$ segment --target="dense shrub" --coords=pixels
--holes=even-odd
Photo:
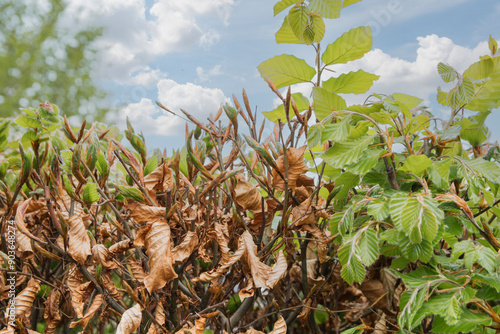
[[[438,101],[451,109],[450,119],[442,123],[421,106],[422,99],[402,94],[386,96],[372,95],[364,105],[348,106],[338,93],[365,93],[377,77],[359,70],[322,82],[320,73],[330,65],[357,59],[372,47],[369,27],[354,28],[320,52],[324,18],[335,18],[337,7],[319,9],[317,0],[293,6],[277,36],[295,37],[295,42],[313,44],[318,55],[316,69],[289,54],[275,57],[259,65],[259,70],[283,105],[265,116],[276,125],[271,137],[263,138],[264,123],[259,123],[244,91],[242,105],[235,97],[233,106],[225,105],[206,123],[184,114],[196,128],[186,134],[186,146],[170,156],[159,151],[148,152],[142,136],[129,123],[125,134],[128,144],[123,144],[117,130],[98,123],[73,129],[51,103],[24,110],[14,123],[25,129],[21,141],[8,142],[9,119],[0,124],[0,194],[2,222],[1,280],[1,308],[10,307],[10,272],[15,271],[16,321],[0,333],[26,332],[65,333],[81,328],[88,332],[195,333],[237,332],[306,333],[431,333],[495,333],[499,328],[499,241],[498,210],[500,181],[499,148],[487,143],[486,117],[499,103],[500,66],[494,41],[489,42],[492,54],[471,65],[462,75],[444,63],[437,67],[444,81],[457,83],[449,92],[438,91]],[[277,90],[295,83],[309,81],[315,77],[312,104],[301,94]],[[9,260],[9,246],[15,244],[15,261]],[[286,8],[287,0],[275,5],[276,13]],[[18,229],[15,239],[9,238],[10,229]],[[471,117],[463,117],[463,110],[475,111]],[[6,327],[11,319],[6,316],[1,323]]]

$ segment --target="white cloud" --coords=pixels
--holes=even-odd
[[[202,122],[211,114],[215,115],[222,103],[230,103],[229,99],[225,97],[223,92],[221,89],[213,88],[208,88],[193,84],[194,83],[179,84],[172,80],[168,79],[163,79],[158,84],[158,97],[160,102],[173,111],[178,112],[181,108],[196,117]]]
[[[220,89],[208,88],[191,83],[181,84],[169,79],[162,79],[157,83],[158,96],[158,100],[170,110],[184,118],[184,114],[180,111],[181,108],[203,122],[211,114],[215,115],[222,103],[230,103],[230,101]],[[127,116],[138,132],[141,131],[147,135],[154,135],[173,136],[182,134],[185,128],[185,120],[170,113],[160,108],[150,99],[143,98],[137,103],[131,103],[120,109],[119,113],[109,115],[109,120],[117,124],[118,127],[122,129],[126,127]]]
[[[137,103],[131,103],[120,110],[115,119],[112,119],[120,129],[126,128],[126,121],[127,117],[137,131],[147,135],[165,135],[165,136],[182,134],[185,121],[180,118],[166,112],[158,107],[149,99],[143,98]]]
[[[68,6],[65,17],[67,27],[74,27],[77,20],[79,27],[88,25],[95,26],[104,26],[105,30],[103,35],[98,41],[97,45],[103,52],[98,71],[101,78],[121,82],[126,82],[130,74],[139,71],[148,71],[147,64],[158,57],[169,53],[186,51],[197,45],[207,48],[217,43],[221,38],[213,26],[218,22],[227,25],[232,8],[234,0],[219,0],[215,1],[207,0],[157,0],[148,11],[144,0],[111,0],[101,1],[69,0]],[[208,27],[199,22],[209,20]],[[209,19],[216,18],[215,22]]]
[[[196,68],[196,72],[198,76],[198,81],[201,82],[209,81],[212,77],[219,76],[223,74],[221,70],[222,65],[218,64],[220,65],[215,65],[212,69],[206,70],[202,67],[198,67]]]
[[[146,68],[144,71],[140,71],[136,73],[132,74],[132,76],[130,80],[130,84],[135,85],[150,86],[155,85],[162,79],[166,78],[166,74],[162,72],[162,71],[158,69],[154,69]]]
[[[200,38],[199,45],[206,50],[210,48],[214,45],[218,43],[220,40],[220,36],[217,32],[213,30],[209,30],[207,33],[203,34]]]

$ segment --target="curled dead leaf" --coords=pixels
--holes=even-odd
[[[60,290],[56,289],[51,289],[47,298],[45,302],[45,307],[44,318],[46,323],[45,332],[47,334],[51,334],[55,333],[55,328],[56,330],[57,325],[61,319],[60,310],[60,303],[62,294],[61,294]]]
[[[144,279],[146,275],[142,266],[139,262],[134,261],[134,260],[129,258],[128,261],[128,263],[130,266],[133,277],[139,282],[144,283]]]
[[[81,320],[71,322],[70,327],[71,328],[73,328],[77,326],[81,326],[84,330],[86,328],[89,322],[99,310],[103,302],[104,298],[102,294],[97,294],[94,299],[87,312]]]
[[[183,262],[189,258],[199,243],[198,235],[194,232],[188,231],[182,242],[178,245],[172,249],[172,253],[173,263],[176,264]]]
[[[16,224],[19,231],[23,233],[31,239],[46,245],[46,242],[33,235],[27,228],[24,222],[25,218],[26,211],[30,203],[31,199],[30,197],[28,200],[24,201],[17,207],[15,219]]]
[[[159,301],[156,306],[154,315],[156,320],[158,324],[163,325],[165,324],[165,318],[166,320],[163,303]],[[160,334],[160,333],[156,325],[156,324],[153,323],[150,327],[147,333],[148,334]]]
[[[109,247],[109,252],[113,253],[114,254],[120,254],[126,251],[131,248],[131,241],[127,239],[125,240],[123,240],[114,244]]]
[[[138,303],[131,308],[124,312],[116,330],[116,334],[130,334],[134,331],[140,326],[142,319],[142,308]]]
[[[165,284],[178,277],[173,268],[173,259],[171,250],[170,229],[169,225],[166,223],[161,221],[157,221],[152,224],[150,229],[146,236],[145,241],[146,252],[149,258],[148,264],[150,268],[150,273],[144,278],[144,283],[147,289],[150,293],[155,290],[163,288]]]
[[[297,185],[297,180],[299,176],[309,171],[309,168],[305,165],[304,160],[304,154],[307,146],[302,146],[304,147],[296,148],[290,147],[287,151],[286,155],[287,159],[288,175],[288,187],[294,189]],[[285,183],[283,179],[276,170],[272,170],[273,182],[273,186],[276,190],[281,191],[285,191]],[[286,177],[285,162],[284,155],[281,155],[276,161],[277,166],[282,175]]]
[[[262,212],[262,197],[258,188],[250,183],[243,179],[239,179],[237,184],[234,189],[235,193],[235,202],[245,210],[249,210],[253,212]],[[267,211],[267,204],[268,203],[264,202],[264,211]]]
[[[65,219],[67,219],[69,229],[68,234],[68,252],[75,260],[81,264],[84,264],[88,256],[92,254],[91,249],[90,239],[87,232],[83,219],[83,209],[79,205],[71,217],[68,217],[68,213],[62,213]]]
[[[287,330],[286,322],[284,318],[280,315],[278,320],[275,323],[273,329],[269,334],[286,334]]]
[[[102,267],[109,270],[118,268],[117,264],[113,261],[113,254],[102,244],[96,244],[92,249],[92,254],[94,261],[98,264],[102,265]]]
[[[272,268],[260,261],[257,255],[257,249],[252,236],[248,231],[245,231],[240,238],[244,246],[245,251],[242,257],[242,261],[249,267],[255,287],[267,288],[271,289],[283,277],[286,272],[287,267],[287,263],[282,250],[278,254],[275,265]]]
[[[11,303],[14,302],[15,308],[14,306],[16,317],[24,315],[29,318],[34,300],[40,288],[40,281],[32,278],[28,283],[26,287],[13,299],[9,300],[9,305],[5,314],[5,318],[9,317],[7,312],[10,308]]]

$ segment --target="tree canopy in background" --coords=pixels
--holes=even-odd
[[[49,0],[44,4],[38,1],[20,0],[4,0],[0,5],[0,117],[6,117],[16,114],[19,108],[40,104],[48,100],[59,106],[63,113],[69,116],[78,114],[101,119],[107,110],[102,107],[102,100],[105,95],[92,81],[91,72],[96,53],[91,44],[102,34],[102,28],[92,27],[74,33],[62,27],[60,22],[67,4],[62,0]]]

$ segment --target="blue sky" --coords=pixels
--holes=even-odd
[[[149,148],[177,148],[183,146],[185,121],[165,113],[153,103],[157,100],[178,113],[181,107],[202,120],[215,113],[221,103],[228,102],[233,93],[240,101],[242,88],[247,91],[251,104],[260,111],[270,111],[276,103],[274,95],[260,77],[256,67],[264,60],[283,53],[293,54],[314,64],[314,49],[301,45],[275,44],[274,34],[281,26],[285,12],[273,18],[273,0],[112,0],[90,3],[85,0],[69,0],[67,21],[74,27],[97,25],[105,27],[105,32],[96,45],[102,52],[94,76],[110,93],[109,102],[120,110],[109,118],[124,130],[125,116],[129,117],[139,132],[143,131]],[[436,116],[446,117],[446,111],[435,103],[436,87],[442,84],[436,70],[437,62],[443,61],[463,71],[481,55],[487,54],[487,39],[491,33],[495,39],[500,40],[500,3],[496,0],[364,0],[345,9],[339,20],[328,20],[326,34],[322,44],[322,50],[343,33],[354,27],[370,25],[374,34],[373,50],[362,59],[332,68],[339,73],[361,69],[381,76],[368,93],[357,96],[344,96],[349,103],[360,103],[371,93],[408,93],[424,99],[424,104],[429,105]],[[293,87],[293,92],[302,92],[308,97],[311,85],[301,84]],[[499,123],[500,119],[497,109],[490,117],[490,124]],[[492,127],[492,141],[500,140],[500,131]]]

